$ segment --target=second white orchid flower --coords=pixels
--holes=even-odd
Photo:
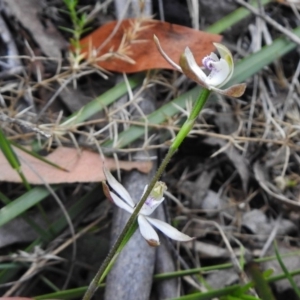
[[[161,54],[174,68],[196,82],[203,87],[228,96],[235,97],[239,97],[243,95],[246,87],[245,83],[234,85],[226,89],[219,89],[229,81],[233,74],[234,68],[234,62],[230,50],[222,44],[214,43],[214,44],[220,55],[220,59],[214,52],[204,58],[202,61],[204,68],[208,71],[207,75],[197,64],[191,50],[187,47],[180,57],[179,65],[172,61],[168,55],[163,50],[158,39],[154,34],[154,40]]]
[[[139,229],[142,235],[150,246],[157,246],[160,244],[158,235],[152,226],[156,227],[158,229],[170,238],[175,240],[184,242],[193,240],[194,238],[182,233],[167,223],[157,219],[149,217],[154,211],[164,200],[163,193],[167,189],[166,185],[162,182],[157,182],[155,186],[151,192],[138,215],[138,219]],[[104,184],[104,191],[107,197],[115,203],[119,207],[125,210],[132,215],[135,205],[131,197],[128,192],[113,176],[105,167],[104,171],[107,182],[114,192],[110,191],[107,185]],[[147,187],[146,185],[144,192],[146,191]]]

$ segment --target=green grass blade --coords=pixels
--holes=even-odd
[[[289,281],[291,285],[300,300],[300,291],[295,282],[289,271],[286,267],[284,263],[278,250],[278,247],[276,241],[274,241],[274,247],[276,256],[279,263],[283,271],[286,276],[286,277]]]
[[[40,155],[33,151],[31,151],[15,142],[11,141],[11,144],[16,147],[23,151],[24,152],[36,158],[45,163],[63,171],[68,171],[68,170],[52,162]]]
[[[67,119],[64,123],[69,123],[71,119],[72,124],[77,124],[83,122],[95,114],[103,110],[107,106],[111,104],[117,100],[125,94],[128,90],[126,82],[121,82],[114,87],[109,90],[90,102],[86,105],[79,111],[73,114],[69,117]],[[128,84],[131,89],[135,88],[142,82],[143,78],[142,74],[138,74],[128,79]]]
[[[20,177],[24,185],[27,190],[30,190],[31,188],[22,171],[20,162],[17,156],[11,146],[10,142],[6,137],[1,128],[0,129],[0,148],[7,160],[13,169],[15,169],[18,174]]]
[[[81,288],[69,289],[71,290],[61,291],[57,292],[43,295],[39,296],[33,297],[33,299],[38,300],[58,299],[71,299],[77,298],[83,296],[87,288],[88,287],[79,287]]]
[[[15,269],[19,267],[16,263],[1,263],[0,266],[0,270],[11,269]]]
[[[7,204],[11,203],[11,200],[5,195],[0,191],[0,200],[3,204],[7,205]]]
[[[4,207],[0,209],[0,227],[7,223],[13,219],[27,211],[27,210],[46,198],[49,194],[49,191],[43,187],[35,187],[18,198],[16,200],[12,201]]]
[[[22,213],[20,216],[37,232],[40,236],[44,238],[48,236],[49,234],[49,232],[45,231],[35,222],[29,217],[25,214],[27,213]],[[0,201],[6,205],[7,205],[12,202],[8,197],[6,197],[0,190]]]
[[[197,292],[193,294],[183,296],[176,298],[172,299],[175,300],[210,300],[215,298],[232,294],[241,286],[238,285],[235,285],[227,287],[217,290],[213,290],[202,293]]]
[[[263,300],[275,300],[275,298],[267,281],[264,277],[263,274],[259,268],[258,264],[254,262],[249,262],[245,267],[245,268],[250,275],[254,283],[254,287],[259,297]]]
[[[172,272],[159,274],[155,274],[154,276],[154,280],[163,280],[193,275],[202,274],[209,272],[220,270],[228,269],[233,267],[232,263],[224,263],[226,264],[221,264],[210,266],[209,266],[198,268],[183,270]],[[276,259],[276,256],[270,256],[266,257],[253,260],[257,263],[261,263],[274,260]],[[300,255],[300,251],[293,251],[295,252],[291,252],[282,254],[282,257],[291,257],[296,255],[298,256]],[[276,278],[276,276],[270,277],[270,275],[269,271],[265,271],[264,274],[268,281],[272,278]]]
[[[20,162],[17,156],[13,150],[11,146],[9,141],[7,139],[1,128],[0,129],[0,148],[12,168],[18,171],[20,170],[21,166]]]
[[[50,280],[44,276],[43,277],[41,274],[40,279],[43,283],[54,291],[56,292],[60,292],[60,289]]]
[[[245,8],[241,7],[224,17],[220,20],[207,28],[205,31],[208,32],[218,34],[222,33],[224,31],[237,23],[245,18],[251,14],[251,12]],[[252,1],[251,4],[254,8],[258,8],[258,1]],[[263,0],[261,1],[262,5],[265,5],[271,2],[271,0]]]

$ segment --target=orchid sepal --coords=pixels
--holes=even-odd
[[[132,213],[134,209],[133,207],[132,207],[124,201],[114,193],[112,192],[110,192],[110,195],[113,200],[113,203],[117,205],[118,207],[123,209],[127,211],[128,213]]]
[[[109,201],[110,199],[110,202],[114,203],[113,197],[112,199],[110,192],[111,193],[108,186],[105,181],[102,181],[102,187],[104,194]]]
[[[200,77],[198,72],[200,71],[206,76],[199,66],[196,63],[193,55],[191,56],[187,53],[191,53],[189,49],[190,48],[186,48],[185,52],[181,54],[179,63],[181,67],[181,72],[185,74],[186,76],[187,77],[191,79],[197,83],[201,86],[205,88],[210,89],[210,88],[201,77]],[[191,61],[192,59],[195,63],[195,64]]]
[[[247,86],[245,83],[240,83],[242,84],[238,84],[228,87],[230,88],[224,89],[212,88],[210,89],[220,94],[231,97],[237,98],[241,97],[244,93]]]
[[[182,72],[182,71],[179,65],[177,64],[172,60],[170,58],[164,51],[161,46],[159,40],[155,34],[153,37],[157,47],[160,53],[170,65],[171,65],[177,70],[180,72]]]
[[[104,167],[103,166],[103,171],[107,181],[113,190],[118,191],[119,195],[122,195],[123,198],[126,202],[128,204],[132,207],[135,205],[131,197],[128,192],[113,176],[110,172],[109,170]]]
[[[138,222],[141,235],[144,237],[150,247],[156,247],[160,245],[158,234],[156,232],[153,228],[148,221],[148,218],[144,217],[143,215],[139,215],[138,218]]]

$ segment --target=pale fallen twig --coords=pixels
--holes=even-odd
[[[0,122],[6,122],[18,125],[23,128],[27,130],[35,132],[47,138],[50,138],[52,135],[43,131],[34,125],[24,121],[13,118],[10,117],[1,112],[0,113]]]

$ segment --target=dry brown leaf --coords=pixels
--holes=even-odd
[[[203,57],[211,53],[215,49],[212,42],[220,42],[222,36],[195,30],[191,28],[165,22],[149,19],[127,19],[120,22],[116,21],[111,22],[104,25],[81,40],[82,52],[87,57],[92,55],[95,49],[98,50],[97,54],[98,60],[97,64],[104,69],[112,71],[130,73],[153,69],[174,69],[160,54],[153,40],[154,33],[158,37],[164,50],[174,62],[178,63],[180,56],[188,45],[194,55],[199,64]]]
[[[60,170],[25,153],[18,149],[14,148],[20,159],[22,164],[22,170],[29,183],[34,184],[43,184],[43,180],[50,184],[82,182],[99,182],[105,179],[103,172],[103,163],[98,153],[90,152],[92,151],[82,150],[79,154],[77,149],[63,147],[59,147],[46,157],[50,161],[68,170],[69,172]],[[118,168],[129,171],[129,170],[136,169],[143,173],[147,173],[151,170],[152,164],[151,162],[141,162],[119,161],[117,165],[115,160],[110,158],[105,158],[105,166],[112,171]],[[0,181],[13,182],[21,182],[18,174],[9,164],[0,150]]]

